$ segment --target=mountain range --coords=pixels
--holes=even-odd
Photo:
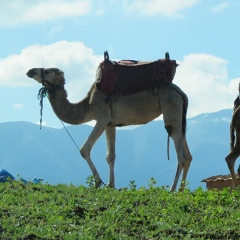
[[[78,126],[67,126],[66,128],[56,129],[43,126],[41,131],[39,125],[28,122],[6,122],[0,124],[0,142],[1,146],[0,157],[0,169],[5,169],[13,175],[29,180],[35,178],[42,178],[45,183],[54,184],[66,184],[85,185],[87,177],[91,175],[90,171],[87,164],[80,154],[75,143],[80,147],[84,142],[93,128],[86,124]],[[135,181],[136,187],[148,186],[150,178],[154,178],[157,182],[157,186],[170,186],[174,178],[177,164],[176,155],[172,139],[170,142],[170,160],[167,160],[167,135],[163,121],[159,120],[133,128],[117,128],[116,150],[115,179],[117,188],[124,187],[128,187],[131,181]],[[188,119],[187,126],[187,140],[193,159],[187,179],[190,189],[195,189],[201,187],[205,189],[205,184],[200,180],[214,175],[229,174],[228,168],[224,160],[230,149],[229,124],[231,119],[232,110],[226,109],[212,113],[205,113]],[[104,183],[108,182],[108,167],[105,159],[106,149],[105,137],[103,134],[94,146],[92,150],[92,159],[98,169]]]

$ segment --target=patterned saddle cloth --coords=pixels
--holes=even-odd
[[[121,95],[128,95],[136,93],[143,91],[147,89],[156,89],[161,86],[168,84],[172,82],[175,75],[176,69],[178,65],[175,60],[170,60],[169,53],[165,53],[165,59],[161,59],[154,61],[147,62],[132,60],[122,60],[117,62],[109,60],[109,57],[107,51],[104,54],[105,60],[99,64],[98,74],[96,81],[96,85],[99,89],[108,94]]]

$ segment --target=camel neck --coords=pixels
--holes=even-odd
[[[73,125],[85,123],[92,120],[89,110],[89,96],[86,96],[84,99],[77,103],[70,103],[68,99],[67,98],[67,93],[65,89],[63,88],[59,88],[57,89],[48,91],[48,97],[54,111],[58,118],[64,122],[70,124],[75,124]]]

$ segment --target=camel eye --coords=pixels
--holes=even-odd
[[[44,74],[48,74],[49,72],[49,70],[45,69],[44,72]]]
[[[58,69],[58,70],[55,71],[56,75],[61,76],[63,72],[62,71]]]
[[[60,75],[62,73],[60,71],[56,69],[55,72],[56,75]]]

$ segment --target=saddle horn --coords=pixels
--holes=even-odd
[[[165,55],[165,59],[170,60],[170,57],[169,52],[166,52]]]
[[[108,51],[105,51],[104,54],[104,60],[109,60],[109,56]]]

